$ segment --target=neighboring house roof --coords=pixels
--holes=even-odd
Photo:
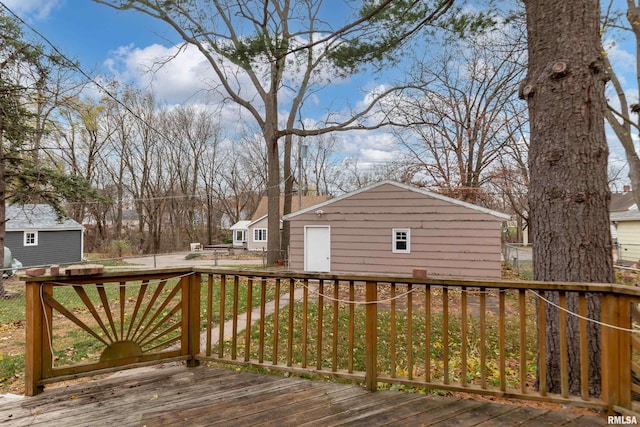
[[[326,201],[330,199],[330,196],[326,195],[316,195],[314,196],[302,196],[300,204],[300,199],[297,195],[292,197],[292,212],[294,213],[300,210]],[[267,216],[268,212],[268,199],[265,195],[261,200],[252,217],[249,225],[261,220]],[[283,197],[280,197],[280,214],[282,215],[284,208],[284,201]]]
[[[355,191],[317,204],[292,213],[285,216],[283,219],[287,220],[310,211],[318,210],[325,206],[372,189],[384,185],[393,185],[399,188],[415,192],[433,198],[469,208],[480,212],[494,216],[502,220],[507,220],[512,219],[510,215],[472,204],[448,197],[422,189],[394,181],[387,180],[372,184]]]
[[[610,210],[612,212],[620,212],[629,210],[635,207],[637,207],[632,192],[628,191],[629,192],[617,193],[611,193]]]
[[[252,222],[248,220],[242,220],[240,221],[239,221],[230,227],[231,230],[242,230],[247,229],[248,225]]]
[[[610,215],[610,221],[613,222],[637,221],[640,221],[640,211],[636,208],[632,209],[621,212],[615,212]]]
[[[83,230],[83,226],[77,222],[65,216],[59,216],[56,212],[50,205],[42,204],[27,204],[23,205],[6,205],[6,217],[7,221],[6,226],[7,231],[34,230]]]

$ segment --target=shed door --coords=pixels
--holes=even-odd
[[[304,270],[318,272],[330,272],[330,226],[305,226],[304,239]]]

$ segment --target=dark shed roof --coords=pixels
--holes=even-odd
[[[6,210],[6,218],[7,220],[6,227],[8,231],[21,230],[27,229],[32,230],[82,230],[83,226],[74,220],[65,216],[59,216],[56,212],[50,205],[42,204],[27,204],[23,205],[7,205]]]

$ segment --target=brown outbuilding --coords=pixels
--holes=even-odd
[[[415,270],[425,270],[430,275],[495,279],[501,277],[501,237],[503,222],[510,219],[509,215],[393,181],[383,181],[285,216],[291,227],[290,256],[290,269],[323,272],[387,273],[411,276]]]

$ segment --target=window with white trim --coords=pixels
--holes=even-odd
[[[236,230],[235,233],[236,233],[235,240],[238,242],[244,242],[245,240],[245,230]]]
[[[392,253],[410,253],[410,229],[406,228],[394,228],[392,231]]]
[[[258,228],[254,229],[254,234],[253,239],[254,237],[254,242],[266,242],[267,240],[267,229],[265,228]]]
[[[36,231],[25,231],[24,234],[24,246],[37,246],[38,244],[38,232]]]

